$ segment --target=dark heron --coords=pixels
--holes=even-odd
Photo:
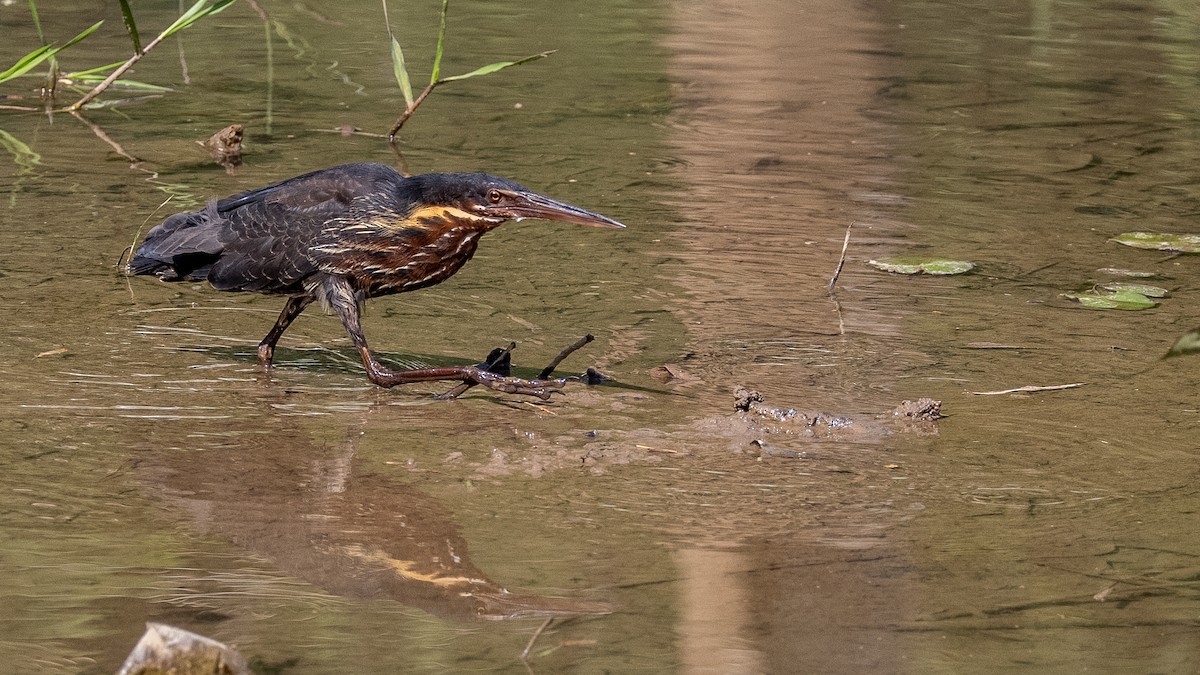
[[[562,386],[562,380],[527,380],[503,376],[479,366],[443,367],[396,371],[385,369],[372,355],[359,322],[363,302],[368,298],[416,290],[442,282],[459,270],[475,253],[480,236],[510,219],[541,218],[609,228],[625,227],[613,219],[534,193],[507,179],[480,173],[429,174],[406,177],[387,165],[359,163],[320,170],[210,203],[203,210],[173,215],[151,230],[129,261],[130,274],[155,275],[165,281],[207,281],[218,290],[259,292],[288,298],[278,319],[258,346],[258,360],[269,368],[279,337],[307,306],[316,300],[341,319],[373,383],[385,387],[424,381],[459,380],[506,392],[545,397]]]

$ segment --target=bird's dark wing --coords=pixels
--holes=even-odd
[[[151,231],[131,261],[130,271],[141,274],[156,273],[164,279],[207,279],[216,289],[273,293],[292,293],[302,291],[304,280],[319,271],[310,248],[319,242],[328,220],[349,215],[357,203],[397,193],[397,186],[406,179],[389,166],[374,164],[352,164],[317,171],[223,199],[198,212],[173,216]]]

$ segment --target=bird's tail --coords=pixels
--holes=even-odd
[[[173,215],[151,230],[127,263],[127,273],[134,275],[145,275],[154,274],[167,281],[204,280],[212,266],[221,255],[223,248],[219,236],[224,224],[216,209],[215,201],[200,211]]]

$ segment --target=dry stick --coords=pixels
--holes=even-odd
[[[478,383],[464,381],[452,389],[437,397],[438,399],[447,400],[456,398],[477,384]],[[486,360],[481,368],[486,371],[495,365],[513,350],[517,346],[517,342],[510,342],[509,345],[493,358]]]
[[[995,391],[977,392],[968,392],[975,395],[998,395],[1014,393],[1049,391],[1070,389],[1084,386],[1087,383],[1072,383],[1068,384],[1047,386],[1037,386],[1029,385],[1016,388]]]
[[[571,354],[594,340],[594,336],[590,334],[589,333],[565,348],[541,371],[536,379],[541,380],[548,379],[558,365]]]
[[[852,228],[854,223],[852,221],[847,228],[840,257],[834,273],[828,285],[828,289],[831,294],[843,268],[845,261]]]
[[[535,632],[527,644],[520,657],[522,661],[526,661],[532,648],[536,641],[545,630],[551,623],[555,617],[551,616],[547,618]]]

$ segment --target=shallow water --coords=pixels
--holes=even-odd
[[[1194,672],[1197,668],[1196,368],[1191,359],[1158,360],[1178,335],[1196,326],[1196,260],[1121,248],[1107,239],[1127,230],[1196,231],[1195,9],[1178,4],[775,3],[609,3],[563,11],[557,5],[503,2],[453,8],[445,73],[557,47],[550,59],[439,89],[403,130],[409,171],[488,170],[630,224],[622,233],[538,222],[511,223],[486,237],[475,260],[450,281],[422,292],[371,301],[365,329],[374,348],[401,365],[467,363],[514,339],[516,364],[535,369],[584,332],[598,338],[563,367],[597,366],[619,385],[571,389],[548,406],[480,392],[446,404],[428,399],[436,384],[382,391],[368,385],[336,319],[306,312],[284,338],[271,376],[257,370],[253,348],[278,311],[279,300],[123,277],[114,267],[123,248],[170,211],[344,160],[395,161],[381,138],[331,132],[341,124],[383,134],[399,107],[377,4],[266,6],[270,31],[242,4],[183,34],[190,85],[183,85],[177,46],[147,56],[135,77],[180,88],[161,98],[73,117],[5,112],[0,127],[18,142],[0,173],[1,449],[0,657],[23,672],[113,672],[149,621],[167,622],[236,644],[245,655],[292,672],[906,672]],[[1103,279],[1106,266],[1158,272],[1173,295],[1146,313],[1083,311],[1060,297]],[[52,39],[105,17],[102,32],[70,53],[72,68],[116,61],[127,49],[118,11],[95,3],[58,3],[41,16]],[[820,438],[732,413],[735,384],[762,391],[769,405],[851,417],[852,427]],[[977,261],[977,273],[951,278],[901,278],[866,267],[869,258],[928,252]],[[194,144],[232,121],[247,125],[246,164],[231,178]],[[427,69],[437,7],[392,14],[413,71]],[[901,400],[924,396],[944,402],[936,433],[913,433],[878,418]],[[0,8],[4,35],[31,34],[24,5]],[[966,392],[1073,383],[1081,388],[1020,395],[978,396]],[[851,222],[849,258],[832,297],[825,289]],[[0,63],[9,63],[36,41],[0,43]],[[561,616],[537,637],[526,665],[519,656],[547,615]],[[144,27],[169,22],[166,5],[139,18]],[[755,438],[801,457],[761,456]]]

